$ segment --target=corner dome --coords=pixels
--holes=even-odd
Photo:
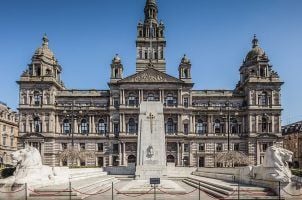
[[[258,57],[262,57],[264,56],[266,57],[264,50],[260,47],[259,48],[258,40],[255,34],[254,37],[252,41],[252,50],[249,51],[245,59],[245,61],[251,61],[257,59]]]
[[[190,63],[190,59],[188,59],[185,53],[182,59],[181,58],[181,63]]]
[[[121,61],[121,59],[118,54],[116,54],[112,61],[114,63],[120,63]]]

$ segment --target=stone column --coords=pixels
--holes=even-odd
[[[89,133],[92,133],[91,129],[92,131],[92,118],[93,117],[89,116]]]
[[[177,144],[177,166],[180,166],[181,165],[180,160],[180,145],[178,141]]]
[[[44,114],[41,118],[42,127],[40,128],[42,129],[41,132],[46,132],[46,123],[45,116]]]
[[[120,141],[119,146],[119,166],[123,165],[122,164],[122,159],[123,161],[122,154],[122,144]]]
[[[122,143],[123,149],[123,165],[126,166],[127,166],[127,162],[126,164],[127,161],[126,156],[126,148],[125,150],[126,146],[126,142],[124,142]]]
[[[182,132],[183,134],[182,129],[182,116],[180,113],[178,116],[178,132]]]
[[[181,90],[178,90],[178,104],[179,106],[184,104],[182,104],[182,99]]]
[[[184,159],[183,161],[184,155],[184,142],[181,142],[181,165],[184,166]]]
[[[30,132],[30,125],[29,120],[27,115],[26,120],[26,131],[24,132]]]
[[[94,116],[95,115],[91,116],[92,124],[91,122],[92,126],[91,129],[91,133],[95,133],[96,132],[95,129],[96,131],[95,126],[95,120]]]
[[[271,117],[271,132],[274,133],[275,131],[275,117],[273,114]]]
[[[257,114],[255,117],[255,127],[256,131],[255,129],[256,134],[258,132],[260,132],[258,125],[258,122],[259,118]]]
[[[111,135],[113,132],[113,128],[112,117],[110,116],[108,116],[108,120],[109,132]]]
[[[141,102],[141,90],[138,90],[138,99],[140,105]]]
[[[73,132],[76,133],[78,133],[78,126],[77,119],[74,119],[74,128]]]
[[[193,166],[193,144],[191,141],[189,144],[189,166]]]
[[[109,165],[107,166],[112,166],[112,155],[110,153],[109,158]]]
[[[212,124],[213,118],[212,120],[213,116],[212,115],[208,115],[207,120],[207,124],[208,128],[207,126],[208,132],[210,134],[214,133],[213,132],[213,128]]]
[[[127,131],[126,128],[125,113],[122,114],[123,126],[123,132],[125,133]]]

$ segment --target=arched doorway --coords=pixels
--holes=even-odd
[[[128,164],[136,164],[136,156],[132,155],[129,155],[127,161],[128,159]]]
[[[168,155],[167,158],[167,163],[175,163],[175,159],[173,155]]]

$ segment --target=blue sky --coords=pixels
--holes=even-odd
[[[253,33],[257,34],[261,46],[270,58],[273,69],[277,71],[285,83],[282,88],[283,124],[296,121],[302,119],[301,105],[302,93],[300,92],[302,68],[302,0],[255,0],[251,1],[235,0],[158,0],[159,10],[159,17],[166,25],[167,50],[166,48],[167,72],[172,75],[178,76],[177,67],[184,52],[191,59],[195,89],[233,89],[239,78],[238,70],[246,53],[250,50]],[[26,68],[35,49],[40,45],[43,34],[47,33],[50,40],[50,46],[63,68],[62,78],[68,88],[87,89],[107,89],[111,60],[116,53],[120,54],[125,70],[123,75],[129,75],[135,72],[135,50],[136,26],[139,20],[144,18],[143,11],[145,0],[56,0],[49,1],[30,0],[0,0],[0,100],[6,102],[11,108],[17,108],[18,102],[18,86],[15,82]]]

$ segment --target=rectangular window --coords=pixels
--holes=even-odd
[[[204,152],[205,150],[205,144],[204,143],[200,143],[199,146],[199,150],[200,152]]]
[[[67,148],[67,143],[61,143],[62,149],[62,150],[66,150]]]
[[[3,145],[6,146],[6,137],[3,137]]]
[[[103,143],[98,143],[97,145],[97,149],[99,152],[103,152],[104,151],[104,147]]]
[[[118,147],[119,145],[117,144],[113,144],[113,153],[118,153]]]
[[[119,132],[119,125],[120,124],[116,123],[114,125],[114,134],[118,134]]]
[[[188,108],[187,107],[189,106],[189,102],[188,98],[184,98],[184,107]]]
[[[113,103],[114,107],[117,108],[119,107],[119,98],[114,98]]]
[[[265,144],[262,144],[262,152],[266,152],[267,148],[268,148],[268,144],[267,143],[263,143]]]
[[[10,146],[13,147],[14,145],[14,138],[11,138],[10,141]]]
[[[221,152],[223,150],[222,146],[223,147],[222,143],[218,143],[217,145],[216,143],[216,150],[217,152]]]
[[[189,131],[189,127],[188,124],[184,124],[184,134],[187,135],[188,135]]]
[[[234,151],[239,151],[240,144],[239,143],[235,143],[234,146]]]
[[[11,127],[11,134],[13,134],[14,130],[13,132],[13,127]]]
[[[80,143],[80,150],[85,150],[85,143]]]
[[[6,125],[3,125],[3,131],[6,131]]]
[[[184,152],[189,152],[189,144],[184,144]]]

